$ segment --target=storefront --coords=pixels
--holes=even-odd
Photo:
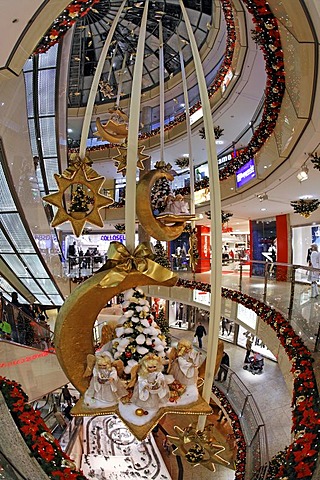
[[[312,244],[318,244],[318,249],[320,252],[320,225],[307,225],[309,226],[292,227],[292,263],[295,265],[308,265],[307,258],[308,250]],[[306,270],[298,269],[296,272],[296,280],[303,282],[310,283],[308,279],[308,273]]]

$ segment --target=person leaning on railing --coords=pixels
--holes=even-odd
[[[7,319],[3,319],[0,324],[0,338],[2,338],[7,340],[11,340],[11,334],[12,330],[11,325],[5,320]]]

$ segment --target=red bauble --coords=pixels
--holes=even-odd
[[[152,319],[150,318],[148,320],[150,326],[152,323]]]
[[[130,358],[132,355],[132,353],[130,352],[125,352],[125,354],[126,358]]]

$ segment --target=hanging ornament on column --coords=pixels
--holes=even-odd
[[[121,172],[124,177],[126,175],[127,159],[127,146],[128,145],[124,144],[119,147],[117,147],[118,155],[114,157],[113,158],[116,164],[117,168],[117,173]],[[150,155],[148,155],[144,153],[145,146],[138,146],[137,164],[137,168],[140,170],[144,170],[144,167],[143,162],[150,158]]]
[[[110,99],[111,98],[114,96],[113,88],[108,81],[100,80],[99,85],[100,92],[104,95],[103,96]]]
[[[55,227],[70,220],[75,235],[80,236],[86,222],[103,228],[103,222],[99,210],[113,203],[113,198],[100,194],[99,191],[104,182],[105,178],[101,176],[91,168],[91,161],[86,157],[82,161],[79,157],[75,160],[73,157],[73,164],[64,171],[62,175],[56,174],[54,175],[58,188],[58,192],[43,197],[44,201],[58,208],[51,225]],[[65,207],[65,192],[75,184],[77,188],[72,192],[69,207]]]

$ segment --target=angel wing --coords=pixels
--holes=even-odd
[[[174,347],[172,347],[168,355],[169,362],[168,364],[167,373],[169,373],[173,362],[177,357],[177,349]]]
[[[83,375],[84,378],[88,377],[92,375],[92,373],[95,363],[96,359],[95,355],[91,354],[88,354],[87,357],[87,364],[86,369]]]
[[[124,369],[124,365],[122,360],[119,359],[112,362],[112,366],[114,366],[116,368],[118,376],[121,377],[123,374]]]
[[[129,383],[128,384],[128,388],[133,388],[136,382],[137,374],[140,367],[140,365],[138,364],[134,366],[133,366],[130,373],[131,378]]]

